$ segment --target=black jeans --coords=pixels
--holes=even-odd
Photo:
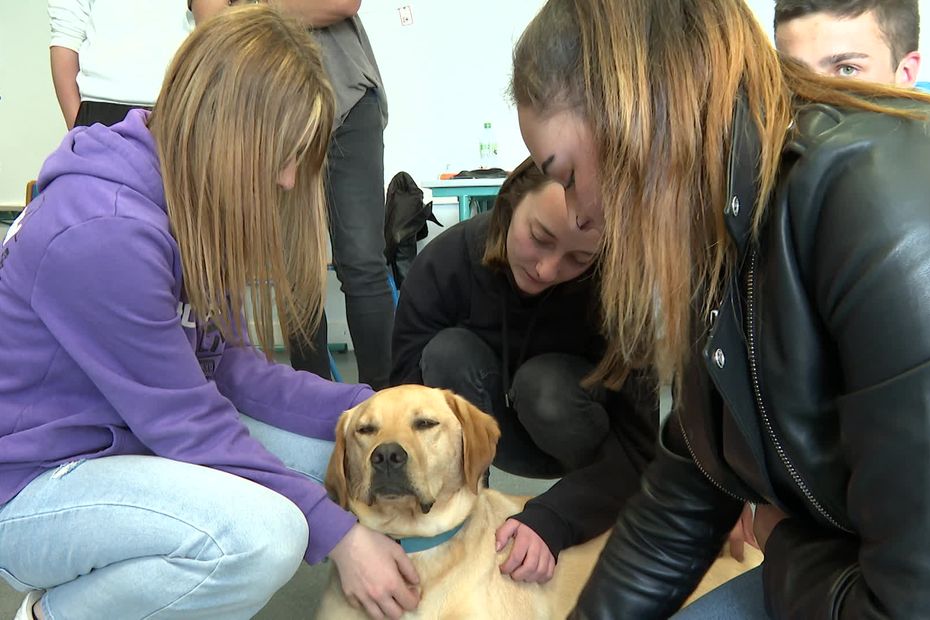
[[[143,106],[132,106],[121,104],[92,101],[81,101],[74,124],[74,126],[89,126],[96,123],[100,123],[107,126],[111,126],[122,121],[130,110],[138,108],[151,109]]]
[[[580,382],[594,367],[591,363],[580,357],[558,353],[543,354],[526,360],[514,374],[511,392],[513,407],[507,407],[504,397],[500,358],[487,344],[471,331],[457,327],[441,330],[427,345],[421,354],[420,367],[424,385],[451,389],[497,419],[502,430],[494,463],[500,469],[519,476],[539,478],[557,477],[593,462],[610,429],[610,418],[605,406],[607,392],[603,388],[587,389],[581,387]]]
[[[326,189],[329,206],[329,221],[334,267],[344,293],[348,326],[356,354],[359,381],[378,389],[387,386],[390,369],[390,343],[393,324],[394,303],[387,279],[387,265],[384,253],[384,201],[383,126],[377,94],[370,89],[351,110],[340,127],[334,131],[329,147]],[[330,379],[326,331],[326,317],[314,335],[312,349],[307,343],[292,339],[290,343],[292,367],[307,370]]]

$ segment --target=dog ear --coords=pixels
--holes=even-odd
[[[496,420],[463,398],[448,390],[442,390],[449,406],[461,423],[463,434],[463,453],[465,481],[468,488],[473,489],[477,493],[482,479],[493,461],[496,451],[496,446],[500,436],[499,426]]]
[[[337,423],[335,431],[335,446],[327,467],[325,479],[325,487],[330,497],[344,509],[348,509],[348,486],[346,474],[345,450],[346,446],[346,429],[355,407],[342,413]]]

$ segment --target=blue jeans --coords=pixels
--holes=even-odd
[[[220,619],[251,618],[296,571],[308,544],[308,527],[304,515],[290,500],[260,485],[222,471],[153,456],[126,455],[84,460],[39,476],[0,509],[0,574],[15,590],[47,590],[41,602],[47,618],[74,620],[95,618]],[[251,433],[289,467],[321,482],[332,448],[332,442],[298,436],[242,416]]]
[[[765,608],[762,574],[762,567],[760,566],[730,580],[699,598],[673,616],[671,620],[764,620],[768,618]]]

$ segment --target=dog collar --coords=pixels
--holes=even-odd
[[[450,530],[431,537],[408,537],[395,539],[407,553],[413,553],[427,550],[438,546],[446,542],[456,535],[463,526],[465,521]]]

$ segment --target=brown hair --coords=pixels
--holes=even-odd
[[[590,124],[599,158],[598,171],[605,222],[605,236],[601,267],[603,327],[608,340],[607,352],[594,376],[616,385],[631,367],[650,365],[665,382],[682,369],[692,344],[691,323],[695,306],[706,317],[719,301],[722,287],[736,255],[723,222],[733,104],[743,91],[762,144],[758,179],[760,187],[754,222],[756,232],[765,211],[766,200],[773,187],[789,124],[801,104],[815,102],[882,112],[910,118],[921,115],[882,107],[874,98],[893,97],[930,101],[928,97],[896,88],[817,76],[798,63],[780,58],[744,0],[549,0],[525,31],[515,49],[512,94],[517,106],[528,106],[542,116],[570,109]]]
[[[549,183],[554,182],[543,174],[531,158],[527,158],[511,172],[502,185],[494,203],[490,218],[485,250],[482,261],[483,265],[490,268],[504,270],[509,269],[506,240],[513,213],[519,203],[529,194],[536,192]]]
[[[180,249],[186,294],[200,319],[213,321],[227,339],[240,342],[247,332],[244,322],[246,298],[251,306],[258,342],[269,359],[274,350],[273,312],[276,308],[284,336],[320,321],[327,259],[325,203],[321,176],[334,114],[334,100],[317,47],[307,30],[264,4],[229,9],[195,29],[178,51],[169,69],[148,124],[157,144],[172,232]],[[286,192],[277,185],[278,174],[295,158],[300,163],[294,189]]]

